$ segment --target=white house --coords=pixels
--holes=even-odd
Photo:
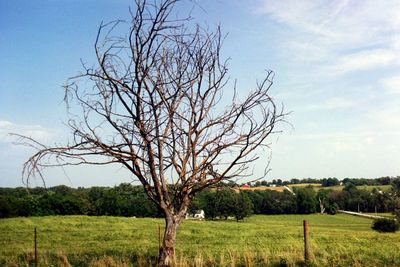
[[[204,210],[199,210],[194,214],[194,218],[197,219],[201,219],[199,220],[205,219],[205,215]]]
[[[205,214],[204,210],[197,210],[195,214],[191,214],[187,213],[186,215],[186,219],[196,219],[201,220],[205,219]]]

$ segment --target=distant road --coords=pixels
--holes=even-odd
[[[385,217],[374,215],[366,214],[355,212],[342,210],[338,210],[339,213],[341,213],[357,216],[368,218],[375,219],[385,219]]]

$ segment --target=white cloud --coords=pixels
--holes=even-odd
[[[50,140],[54,135],[51,130],[39,125],[26,125],[16,124],[9,121],[4,120],[0,120],[0,142],[7,143],[15,142],[17,138],[15,136],[9,135],[12,133],[30,137],[41,142]]]
[[[396,33],[400,26],[400,2],[395,0],[379,1],[351,1],[345,0],[327,1],[317,1],[309,0],[301,1],[259,0],[256,10],[260,13],[268,14],[277,21],[281,23],[286,24],[302,33],[311,34],[321,39],[319,41],[325,41],[333,46],[339,44],[347,46],[356,45],[369,46],[379,43],[384,43],[388,37],[387,33]],[[346,39],[338,38],[339,37],[347,37]],[[369,40],[369,44],[364,42]]]
[[[359,140],[356,142],[361,142],[364,144],[373,144],[375,139],[385,137],[389,137],[389,136],[393,137],[400,134],[400,131],[394,132],[384,132],[364,131],[366,132],[360,131],[351,131],[347,132],[343,131],[342,132],[326,133],[304,134],[297,134],[292,137],[296,140],[293,142],[301,142],[305,140],[313,141],[327,140],[330,142],[334,141],[337,142],[341,142],[347,140]]]
[[[342,109],[346,108],[350,108],[354,107],[358,105],[358,102],[352,99],[343,98],[339,97],[332,97],[320,103],[312,105],[309,106],[308,109],[315,110],[317,109],[322,110]]]
[[[347,72],[391,66],[399,63],[400,55],[399,35],[400,29],[400,1],[349,1],[345,0],[329,1],[302,1],[258,0],[256,11],[261,14],[265,14],[277,22],[289,27],[283,46],[289,48],[284,53],[289,53],[288,57],[302,61],[319,61],[328,75],[334,70],[336,74],[342,74]]]
[[[390,129],[394,131],[398,131],[398,135],[400,135],[400,107],[389,106],[389,107],[380,109],[376,108],[370,111],[368,115],[368,120],[370,124],[379,129]]]
[[[331,68],[331,74],[335,75],[338,74],[362,70],[367,70],[390,66],[399,63],[400,59],[400,54],[396,51],[387,50],[381,49],[376,49],[374,50],[363,50],[363,51],[347,55],[340,57],[337,61]]]
[[[390,93],[396,94],[400,94],[400,76],[394,76],[387,78],[381,81],[386,91]]]

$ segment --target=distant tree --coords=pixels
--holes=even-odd
[[[57,186],[49,188],[49,190],[63,196],[70,195],[72,195],[74,191],[75,190],[67,186],[63,185],[58,185],[60,186]]]
[[[90,215],[103,215],[100,208],[102,200],[101,200],[103,196],[105,189],[104,187],[92,187],[88,189],[87,196],[89,200],[90,206],[88,213]]]
[[[347,182],[342,190],[350,193],[357,193],[358,190],[356,186],[353,182]]]
[[[313,189],[305,188],[297,188],[295,191],[296,194],[297,212],[301,214],[307,214],[314,213],[316,212],[316,208],[318,204],[316,198],[316,194],[314,190]]]
[[[228,188],[224,188],[219,190],[218,190],[216,194],[217,212],[218,216],[226,219],[230,216],[233,216],[235,211],[236,195],[238,194],[233,190]]]
[[[234,216],[237,220],[241,220],[253,213],[253,204],[252,199],[248,196],[250,195],[254,196],[254,192],[250,191],[243,192],[243,191],[238,193],[233,190],[229,188],[220,188],[216,191],[212,191],[208,190],[202,193],[192,202],[193,206],[190,209],[194,211],[201,208],[205,211],[206,218],[212,219],[213,220],[217,218],[228,219],[228,217]]]
[[[206,210],[207,202],[206,195],[210,194],[212,192],[208,189],[206,189],[201,192],[194,197],[188,209],[188,213],[190,214],[194,214],[199,210]],[[207,218],[207,213],[206,216]]]
[[[67,197],[63,197],[60,203],[60,215],[74,215],[85,214],[85,208],[83,204],[80,200],[75,197],[71,196],[65,196]]]
[[[278,199],[280,208],[281,209],[283,214],[293,214],[297,213],[297,207],[296,196],[295,196],[290,192],[286,190],[280,194]]]
[[[330,192],[326,190],[319,190],[317,194],[317,198],[319,203],[319,209],[321,214],[324,214],[327,204],[328,200],[328,196]]]
[[[296,213],[297,208],[296,203],[296,197],[289,192],[288,191],[280,192],[269,190],[259,191],[252,192],[250,191],[246,193],[252,201],[253,205],[254,213],[257,214],[291,214]]]
[[[400,222],[400,176],[398,176],[391,181],[392,187],[392,194],[390,195],[394,196],[392,198],[394,214],[395,214],[397,220]]]
[[[215,192],[214,192],[209,191],[204,194],[204,203],[203,210],[204,208],[206,218],[213,220],[217,218],[219,215],[218,205],[217,196]]]
[[[253,210],[255,214],[262,214],[262,209],[263,199],[262,192],[264,191],[257,190],[255,191],[249,190],[245,192],[247,193],[246,194],[249,198],[252,203],[253,206]]]
[[[6,218],[13,217],[17,216],[17,212],[13,206],[13,201],[12,197],[0,195],[0,218]]]
[[[317,184],[318,183],[322,183],[322,180],[311,178],[307,178],[303,179],[299,182],[302,183],[313,183]]]
[[[300,184],[301,181],[298,179],[294,179],[296,178],[290,180],[290,184]]]
[[[394,178],[391,183],[395,193],[399,195],[400,195],[400,176],[397,176],[399,177]]]
[[[376,179],[379,184],[382,185],[389,185],[391,182],[391,178],[389,177],[381,177],[377,179]]]
[[[86,214],[86,207],[82,201],[74,195],[74,189],[63,186],[61,187],[51,188],[44,193],[33,198],[37,199],[40,212],[38,215],[63,215]],[[63,190],[56,190],[61,188]]]
[[[36,216],[47,215],[51,214],[46,208],[46,207],[41,206],[37,198],[33,196],[29,195],[25,196],[25,197],[21,198],[18,204],[18,216]]]
[[[237,186],[236,182],[235,182],[231,180],[230,180],[226,182],[226,186],[232,188]]]
[[[242,192],[237,193],[234,198],[235,202],[234,203],[234,215],[237,221],[242,220],[246,217],[253,213],[253,204],[251,200],[246,192],[240,191]]]
[[[335,214],[337,213],[337,209],[338,207],[336,203],[332,201],[332,200],[330,197],[333,192],[333,190],[329,189],[320,189],[317,194],[316,197],[318,201],[319,205],[319,210],[321,214],[326,213],[331,214]]]
[[[103,190],[102,189],[101,196],[96,202],[96,208],[99,216],[100,215],[113,216],[117,216],[121,213],[117,206],[117,200],[115,192],[112,188],[108,188]]]
[[[323,187],[327,187],[339,185],[340,183],[340,181],[336,178],[324,178],[323,180],[322,178],[321,184]]]

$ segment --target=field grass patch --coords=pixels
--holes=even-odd
[[[303,237],[302,220],[309,220],[310,244],[313,264],[317,266],[330,266],[334,263],[344,266],[400,266],[400,233],[378,233],[371,229],[372,220],[343,214],[333,215],[316,215],[257,215],[238,223],[234,221],[185,221],[178,230],[177,249],[177,259],[184,266],[228,266],[241,265],[245,266],[274,265],[283,261],[291,265],[299,265],[303,260]],[[39,255],[42,265],[67,263],[73,266],[128,266],[144,266],[155,264],[158,251],[158,227],[163,228],[164,219],[72,216],[51,216],[47,217],[16,218],[0,220],[0,266],[25,266],[33,261],[33,228],[37,226]]]

